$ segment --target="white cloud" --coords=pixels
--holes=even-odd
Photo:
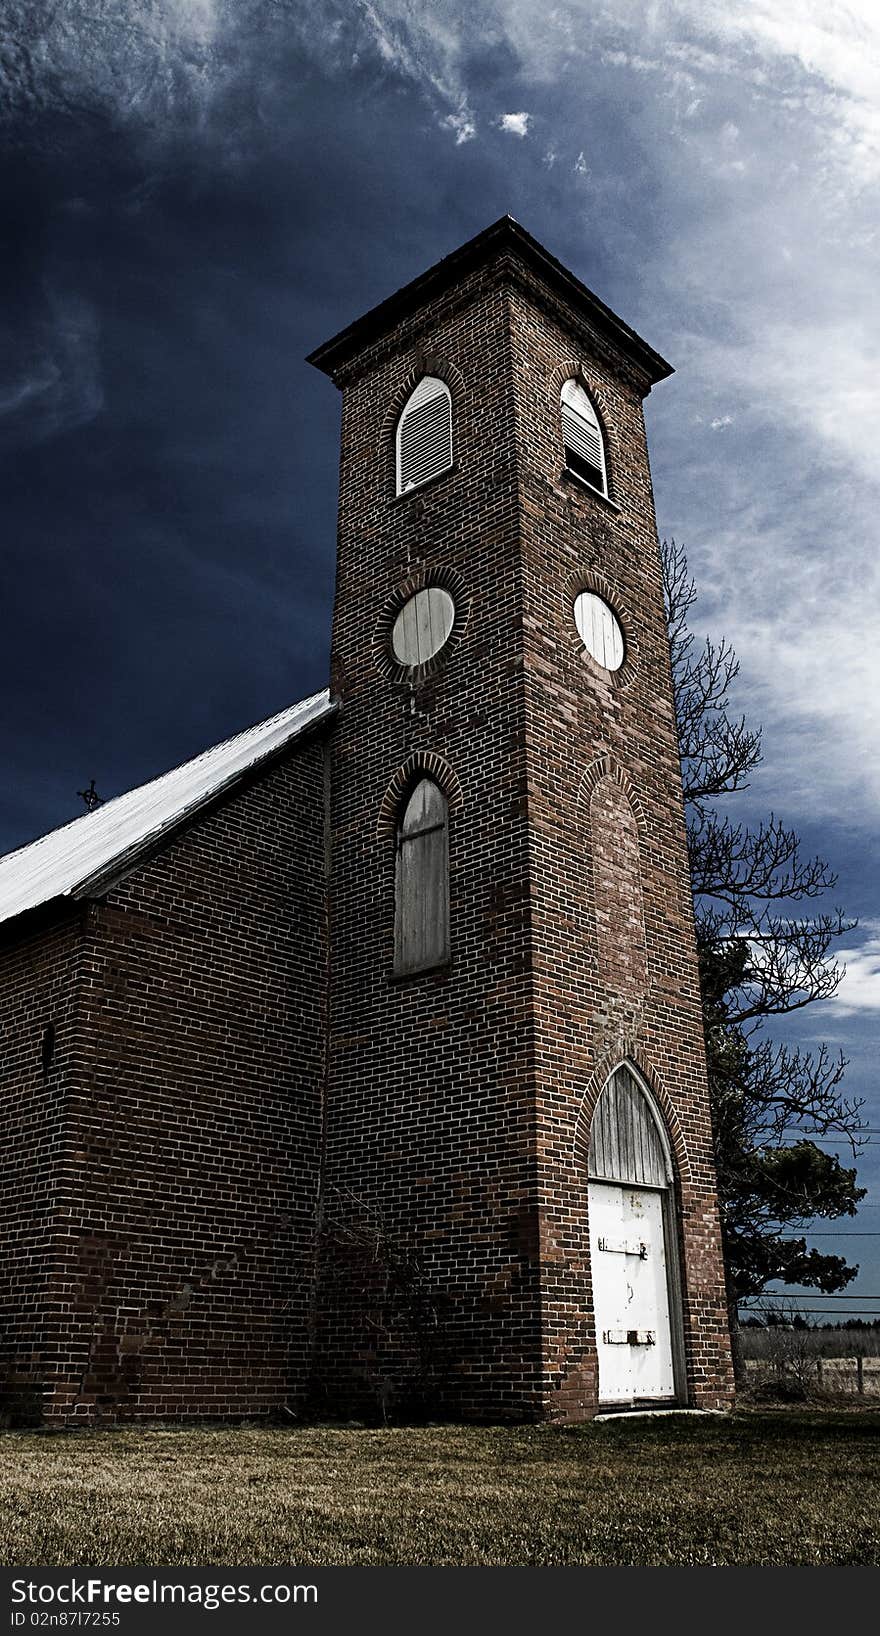
[[[826,1004],[833,1014],[846,1017],[855,1013],[880,1012],[880,922],[868,922],[863,929],[867,934],[861,945],[839,950],[836,957],[845,968],[836,996]]]
[[[880,171],[880,16],[874,0],[757,0],[729,4],[727,0],[674,0],[657,8],[661,26],[675,29],[685,22],[693,31],[732,47],[743,47],[768,65],[796,65],[811,82],[827,89],[831,96],[824,110],[836,144],[847,161],[867,177]]]
[[[527,112],[502,114],[498,122],[501,129],[520,138],[525,138],[528,133],[529,124],[532,116]]]
[[[725,414],[711,420],[710,424],[711,430],[717,430],[722,429],[734,423],[734,417],[730,414]]]

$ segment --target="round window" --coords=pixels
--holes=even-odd
[[[591,592],[581,592],[574,602],[574,618],[578,632],[589,654],[605,669],[612,672],[618,670],[622,665],[625,651],[623,633],[616,617],[609,606],[597,595]]]
[[[452,596],[440,586],[430,586],[416,592],[401,608],[394,622],[391,633],[391,644],[394,657],[400,664],[412,667],[423,665],[437,654],[449,639],[455,620],[455,606]]]

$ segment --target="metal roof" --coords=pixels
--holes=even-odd
[[[0,924],[62,897],[85,896],[104,876],[147,851],[175,827],[239,781],[247,773],[295,741],[304,732],[332,715],[336,709],[327,689],[284,710],[213,747],[151,781],[110,800],[31,843],[0,858]]]

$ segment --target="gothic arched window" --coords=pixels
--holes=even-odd
[[[452,464],[452,401],[448,386],[437,377],[425,376],[413,390],[399,418],[396,435],[396,461],[397,495],[404,494],[448,470]]]
[[[603,434],[595,410],[585,389],[576,379],[569,379],[562,387],[560,405],[561,420],[566,464],[569,470],[607,497],[608,493],[607,475]]]
[[[449,957],[448,803],[442,791],[429,778],[423,778],[413,790],[405,806],[398,829],[395,887],[394,969],[396,974],[406,974],[443,964]]]

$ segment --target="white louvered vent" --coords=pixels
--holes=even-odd
[[[607,496],[607,481],[603,438],[595,411],[586,392],[577,380],[571,379],[564,384],[561,394],[561,419],[566,461],[570,468]]]
[[[445,383],[436,377],[426,376],[419,383],[411,395],[401,415],[397,429],[397,493],[402,494],[421,485],[449,469],[452,464],[452,409],[451,396]]]

